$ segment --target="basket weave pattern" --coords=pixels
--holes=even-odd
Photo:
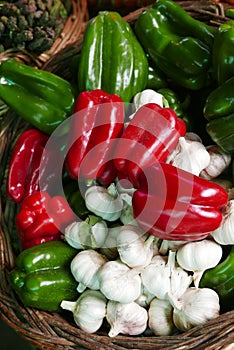
[[[26,125],[9,111],[0,122],[0,182],[1,186],[0,207],[0,252],[1,256],[0,267],[0,309],[1,317],[23,338],[43,349],[80,349],[117,350],[132,349],[136,350],[140,349],[149,350],[166,349],[171,350],[175,349],[180,350],[198,349],[217,350],[222,349],[229,350],[234,349],[234,310],[224,314],[215,319],[181,334],[170,336],[141,336],[133,337],[120,335],[115,338],[110,338],[104,328],[95,334],[88,334],[78,328],[70,315],[46,312],[24,307],[19,301],[8,283],[8,272],[14,267],[15,255],[12,243],[15,239],[14,220],[17,208],[12,202],[5,197],[5,183],[7,168],[12,147],[17,136]],[[68,78],[66,68],[67,64],[74,54],[79,52],[82,44],[83,33],[87,23],[87,6],[86,1],[72,1],[75,12],[68,21],[61,37],[55,43],[49,53],[45,53],[36,59],[28,56],[23,53],[17,53],[17,58],[26,61],[34,62],[41,68],[49,70]],[[223,5],[210,2],[196,1],[181,1],[180,4],[194,17],[216,26],[225,21]],[[126,21],[133,24],[143,9],[139,9],[125,17]]]

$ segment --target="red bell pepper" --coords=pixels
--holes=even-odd
[[[75,220],[75,215],[64,197],[58,196],[51,197],[47,192],[38,191],[24,198],[20,206],[20,210],[16,217],[16,227],[23,250],[35,245],[52,240],[62,240],[64,229],[70,223]]]
[[[10,161],[8,174],[7,181],[7,194],[11,197],[13,201],[17,202],[21,202],[23,198],[37,190],[39,185],[38,181],[38,177],[40,162],[43,150],[49,136],[36,129],[28,129],[21,134],[17,140],[13,148],[12,155]]]
[[[134,216],[141,228],[150,234],[154,235],[163,239],[172,240],[199,240],[208,236],[210,232],[219,227],[223,218],[222,210],[227,203],[228,199],[227,192],[220,186],[169,164],[158,162],[144,171],[139,178],[139,188],[134,193],[132,201]]]
[[[138,109],[133,118],[129,123],[118,142],[117,145],[114,157],[114,164],[119,171],[127,176],[132,183],[134,187],[138,188],[138,183],[137,179],[141,171],[158,161],[162,162],[165,161],[168,155],[177,145],[179,137],[184,136],[186,131],[186,126],[183,120],[177,117],[174,111],[169,108],[163,108],[154,103],[149,103]]]
[[[124,125],[124,105],[122,99],[117,95],[113,94],[109,94],[99,89],[88,92],[86,91],[80,93],[76,101],[74,109],[74,114],[69,134],[69,141],[71,146],[67,152],[66,163],[67,172],[71,178],[77,179],[79,175],[87,179],[98,179],[102,185],[109,185],[115,178],[117,173],[113,163],[113,154],[114,142],[122,133]]]

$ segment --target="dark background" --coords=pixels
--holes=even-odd
[[[10,327],[0,318],[0,330],[1,346],[1,350],[32,350],[37,349],[34,347],[23,339]]]

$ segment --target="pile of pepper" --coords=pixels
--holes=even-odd
[[[0,98],[27,123],[27,129],[18,137],[12,151],[7,178],[7,194],[18,206],[16,225],[22,251],[16,261],[16,267],[9,275],[13,287],[24,305],[52,311],[59,310],[60,302],[65,299],[73,299],[77,297],[75,281],[68,268],[75,252],[63,241],[66,228],[78,217],[82,222],[92,213],[75,181],[79,178],[83,186],[96,184],[104,189],[123,179],[134,188],[131,205],[134,219],[144,232],[164,240],[195,241],[206,238],[222,224],[225,209],[229,200],[227,191],[219,185],[167,163],[167,159],[177,148],[180,140],[189,131],[195,131],[196,115],[200,111],[199,117],[206,132],[205,144],[213,141],[232,157],[234,150],[234,58],[234,23],[231,19],[217,29],[194,19],[172,0],[156,0],[153,5],[140,15],[134,26],[130,26],[117,12],[101,11],[91,20],[85,32],[83,44],[76,67],[77,83],[71,83],[54,74],[30,67],[13,59],[6,60],[0,64]],[[224,309],[232,309],[234,292],[233,278],[222,272],[234,262],[232,249],[228,257],[221,264],[204,275],[201,285],[218,291]],[[57,156],[64,159],[63,174],[59,172],[52,156],[46,146],[50,136],[73,112],[74,116],[68,130],[66,123],[60,135],[64,143]],[[130,104],[137,95],[149,87],[163,96],[166,106],[150,100],[133,110]],[[62,175],[65,194],[49,191]],[[112,220],[107,220],[107,226],[112,226]],[[229,167],[224,175],[230,177]],[[48,299],[52,292],[56,299]],[[203,95],[197,106],[199,94]],[[115,223],[120,224],[118,218]]]

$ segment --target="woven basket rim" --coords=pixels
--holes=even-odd
[[[132,337],[119,335],[115,338],[111,338],[102,330],[94,334],[88,334],[77,328],[73,321],[58,313],[51,313],[24,307],[19,301],[10,287],[8,281],[8,272],[14,267],[15,255],[11,243],[11,229],[16,211],[15,205],[4,197],[3,187],[2,186],[0,200],[0,248],[1,256],[0,281],[0,311],[2,319],[23,338],[33,344],[44,349],[64,349],[68,350],[76,348],[83,349],[115,350],[136,349],[152,350],[163,349],[172,350],[176,349],[180,350],[201,349],[213,350],[234,348],[234,311],[227,312],[201,326],[196,327],[181,334],[169,336],[136,336]],[[17,119],[13,113],[9,112],[1,125],[0,132],[0,183],[4,183],[4,176],[10,151],[15,138],[24,125]],[[58,44],[54,49],[52,57],[46,59],[40,67],[52,71],[56,71],[56,65],[64,67],[67,58],[80,50],[82,44],[83,34],[88,21],[86,21],[80,30],[78,37],[71,35],[63,48]],[[226,5],[209,1],[178,1],[181,5],[194,16],[210,16],[212,25],[218,25],[227,19],[224,15],[224,9]],[[134,22],[144,8],[140,8],[124,17],[129,23]]]

